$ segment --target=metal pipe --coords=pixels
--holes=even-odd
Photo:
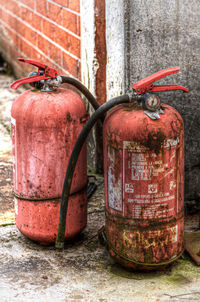
[[[124,103],[128,103],[133,100],[137,100],[139,98],[134,95],[125,94],[127,95],[120,96],[112,99],[98,108],[87,122],[80,134],[73,149],[68,165],[65,177],[62,194],[60,209],[59,225],[58,230],[55,247],[59,249],[65,248],[64,247],[66,222],[67,211],[71,185],[74,171],[76,166],[77,161],[83,145],[90,131],[98,119],[102,118],[108,110],[117,105]]]

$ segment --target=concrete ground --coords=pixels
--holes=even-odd
[[[140,302],[151,301],[158,302],[171,301],[200,301],[200,268],[195,265],[186,253],[177,261],[166,270],[159,272],[144,273],[127,271],[113,261],[109,256],[105,248],[98,243],[97,230],[104,224],[104,209],[103,178],[98,176],[98,189],[89,201],[88,212],[88,225],[82,234],[75,241],[66,243],[64,251],[57,251],[54,246],[46,247],[40,245],[25,238],[17,229],[14,223],[14,213],[12,191],[12,173],[10,127],[10,109],[12,102],[18,93],[9,89],[9,85],[13,80],[10,76],[0,75],[0,82],[0,173],[0,272],[0,302],[25,301],[33,301],[84,302],[89,301],[110,302],[114,301],[131,302],[135,301]],[[189,223],[190,227],[196,227],[198,221],[194,215],[193,220],[193,226]]]

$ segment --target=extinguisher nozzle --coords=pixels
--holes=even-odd
[[[64,242],[56,240],[56,241],[55,245],[56,249],[61,249],[59,250],[64,249]]]

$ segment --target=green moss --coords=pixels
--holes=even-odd
[[[97,173],[96,172],[90,165],[87,166],[88,176],[101,177],[102,177],[102,175]]]
[[[4,223],[0,225],[0,227],[5,227],[11,225],[15,225],[15,223]]]
[[[168,282],[169,281],[170,283],[174,283],[178,285],[178,284],[181,285],[191,282],[190,279],[181,274],[178,273],[178,274],[173,275],[166,278]]]

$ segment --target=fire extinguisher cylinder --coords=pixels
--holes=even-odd
[[[31,64],[38,67],[38,72],[33,72],[26,78],[18,80],[11,84],[11,88],[16,89],[23,84],[29,84],[34,88],[23,93],[14,101],[11,112],[13,149],[14,193],[16,225],[21,232],[29,238],[45,245],[55,241],[58,227],[58,222],[61,196],[65,173],[63,167],[67,166],[69,158],[75,142],[88,117],[84,102],[78,94],[68,89],[57,88],[63,83],[67,83],[73,86],[87,98],[95,110],[99,107],[98,103],[94,97],[85,86],[75,79],[58,76],[57,71],[41,63],[26,59],[19,59],[20,61]],[[85,144],[79,157],[73,182],[71,187],[68,216],[65,238],[73,238],[83,230],[87,222],[87,167],[86,144]]]
[[[158,270],[162,269],[180,257],[183,252],[184,244],[184,125],[180,114],[171,106],[161,103],[160,98],[154,92],[173,90],[181,90],[188,93],[188,88],[178,85],[154,85],[154,82],[165,76],[178,72],[179,67],[172,67],[158,72],[134,84],[133,88],[137,94],[145,96],[141,106],[121,105],[111,110],[105,118],[103,129],[104,149],[104,173],[105,195],[105,214],[106,218],[105,229],[106,244],[110,254],[117,262],[130,269],[139,270]]]

